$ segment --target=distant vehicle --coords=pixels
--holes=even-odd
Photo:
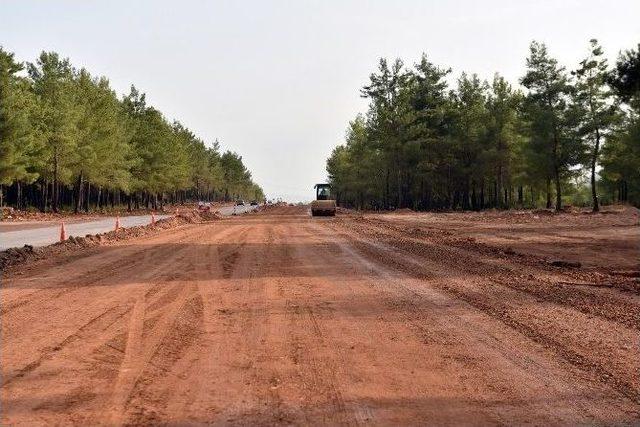
[[[244,200],[240,199],[237,200],[235,205],[238,206],[244,206],[245,204]]]
[[[252,200],[254,201],[251,201],[250,205],[253,206],[258,206],[258,202],[256,200]]]
[[[330,184],[322,183],[314,186],[316,190],[316,200],[311,202],[311,210],[312,216],[335,216],[336,210],[336,200],[332,197],[331,192],[331,188]]]

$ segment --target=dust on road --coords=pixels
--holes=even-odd
[[[557,268],[523,249],[504,251],[445,224],[424,223],[424,217],[340,216],[334,219],[311,219],[304,208],[284,207],[219,222],[184,226],[154,236],[91,249],[83,254],[44,260],[6,274],[1,291],[2,345],[2,424],[269,424],[280,423],[309,424],[633,424],[639,421],[640,391],[639,363],[640,293],[628,260],[615,267],[603,265],[578,269]]]

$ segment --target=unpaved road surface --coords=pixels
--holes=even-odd
[[[2,424],[44,425],[197,424],[425,425],[430,424],[637,425],[640,421],[640,293],[633,261],[574,269],[553,267],[543,256],[484,243],[445,223],[425,222],[425,216],[344,216],[316,219],[308,217],[305,208],[281,207],[213,223],[183,226],[157,235],[45,260],[7,272],[1,291]],[[630,233],[637,233],[637,219],[627,218]]]

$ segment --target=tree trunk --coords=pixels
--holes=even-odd
[[[16,207],[18,210],[22,209],[22,187],[20,181],[16,181]],[[2,200],[2,196],[0,195],[0,206],[2,205],[1,198]],[[0,189],[0,194],[1,194],[2,193],[2,189]]]
[[[496,208],[500,208],[505,206],[500,206],[499,199],[500,201],[500,196],[502,192],[502,166],[500,165],[498,169],[498,173],[497,174],[495,187],[496,189]]]
[[[562,210],[562,200],[561,187],[559,170],[557,166],[557,164],[554,168],[554,173],[556,193],[556,208],[555,206],[556,211],[558,211]]]
[[[471,206],[472,210],[476,211],[480,209],[478,209],[477,200],[476,189],[475,180],[472,184],[471,197]]]
[[[518,190],[518,204],[520,208],[522,208],[524,203],[523,185],[519,185]]]
[[[76,201],[74,211],[75,214],[78,214],[80,209],[82,205],[83,183],[83,173],[81,170],[77,180],[76,189]]]
[[[552,207],[551,188],[551,180],[549,177],[547,178],[546,189],[547,195],[546,208],[549,209]]]
[[[88,213],[90,209],[90,200],[91,190],[91,186],[89,181],[87,181],[86,186],[87,186],[86,191],[86,196],[84,202],[84,206],[85,212],[87,212]]]
[[[58,199],[59,195],[58,190],[58,162],[57,147],[54,146],[54,154],[53,161],[54,165],[53,176],[53,185],[52,192],[53,190],[52,199],[52,211],[57,214],[58,210],[58,204],[59,200]]]
[[[385,185],[386,183],[385,190],[385,209],[389,209],[389,196],[390,186],[389,182],[390,172],[389,168],[387,168],[386,172],[386,176]]]
[[[599,152],[600,138],[599,128],[596,128],[596,141],[592,157],[591,166],[591,185],[593,205],[593,212],[599,212],[599,202],[597,194],[596,183],[596,169],[598,156]]]
[[[553,152],[552,150],[553,158],[553,169],[555,185],[556,193],[556,205],[555,207],[556,211],[560,211],[562,208],[562,198],[560,178],[560,172],[558,148],[559,144],[556,126],[554,123],[553,136]]]
[[[467,177],[464,184],[464,189],[462,193],[463,198],[462,203],[462,209],[464,210],[468,210],[469,208],[470,186],[469,178]]]
[[[41,183],[41,198],[40,203],[41,201],[40,209],[43,214],[46,210],[46,204],[48,187],[48,183],[49,182],[45,181]]]
[[[537,207],[536,201],[534,197],[534,190],[533,186],[530,186],[531,200],[531,208],[534,209]]]

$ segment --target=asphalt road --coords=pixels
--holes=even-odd
[[[12,231],[4,231],[0,232],[0,250],[27,245],[38,246],[44,246],[52,244],[60,240],[60,222],[54,225],[50,222],[45,222],[41,227]],[[94,234],[106,232],[114,229],[115,225],[116,217],[105,217],[105,218],[83,222],[65,223],[65,228],[67,236],[84,236],[88,234]],[[126,228],[141,225],[148,225],[151,221],[151,215],[144,215],[142,216],[126,216],[120,218],[120,226]],[[171,215],[156,215],[157,220],[169,217]]]
[[[11,231],[0,231],[0,250],[27,245],[31,245],[35,247],[49,245],[59,241],[60,233],[60,223],[44,222],[41,226],[30,224],[27,229]],[[101,219],[82,222],[75,222],[65,223],[66,236],[84,236],[88,234],[94,234],[106,232],[113,230],[115,226],[116,217],[106,217]],[[124,216],[120,218],[120,226],[124,228],[150,224],[151,220],[151,215],[144,215],[140,216]],[[256,210],[257,206],[244,205],[246,206],[226,206],[216,209],[224,216],[231,216],[234,214],[242,214],[251,211]],[[157,220],[169,217],[171,215],[156,215]]]

